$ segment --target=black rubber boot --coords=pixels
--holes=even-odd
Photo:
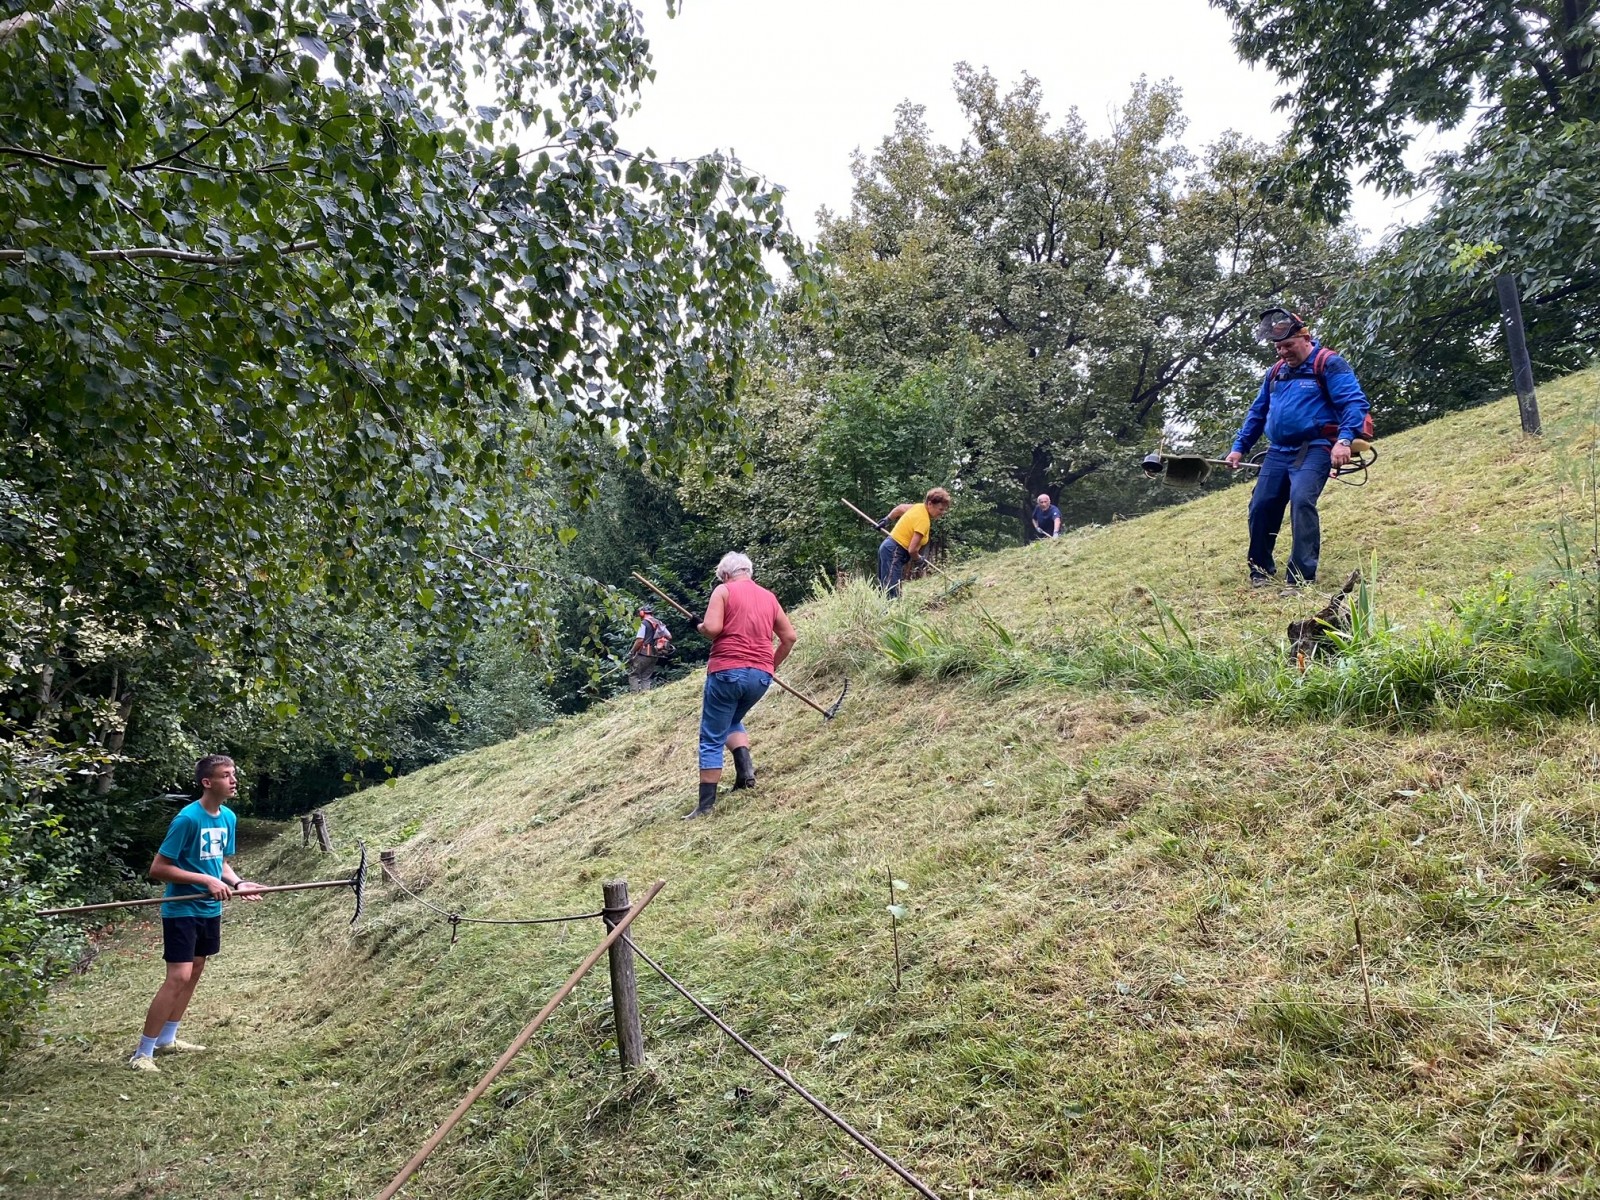
[[[711,782],[700,782],[699,787],[699,796],[696,808],[683,816],[684,821],[708,816],[712,813],[718,789],[717,783]]]
[[[732,752],[735,764],[736,777],[734,786],[735,790],[749,788],[753,789],[756,785],[756,777],[749,747],[735,747]]]

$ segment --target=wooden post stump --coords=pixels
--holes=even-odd
[[[609,948],[609,967],[615,1031],[620,1061],[624,1071],[644,1064],[644,1048],[638,1001],[633,950],[626,940],[620,939]],[[604,919],[608,931],[630,909],[627,880],[620,879],[602,884]]]
[[[1541,435],[1542,428],[1535,390],[1531,360],[1526,346],[1524,324],[1520,304],[1520,295],[1515,276],[1504,272],[1495,279],[1498,300],[1502,311],[1502,323],[1507,338],[1508,354],[1513,370],[1514,387],[1518,397],[1522,431],[1530,435]]]
[[[309,814],[304,814],[299,817],[301,823],[303,839],[303,847],[309,847],[311,841],[312,831],[312,818]]]
[[[333,849],[326,815],[322,808],[314,811],[311,817],[312,825],[316,834],[322,852],[331,853]]]
[[[396,851],[392,849],[380,850],[380,866],[384,875],[392,879],[397,873],[397,864]]]

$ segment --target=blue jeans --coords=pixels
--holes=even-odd
[[[769,673],[755,668],[738,667],[707,674],[704,689],[698,753],[700,770],[722,769],[726,739],[733,733],[744,733],[743,718],[766,693],[773,677]]]
[[[880,545],[878,555],[878,585],[886,591],[891,599],[899,596],[905,568],[909,561],[909,552],[892,538],[885,537]]]
[[[1290,514],[1293,541],[1285,575],[1290,584],[1310,583],[1315,579],[1320,553],[1320,521],[1316,505],[1331,471],[1331,443],[1319,440],[1296,447],[1270,447],[1260,469],[1248,509],[1249,546],[1248,557],[1251,579],[1271,578],[1276,572],[1274,550],[1286,507]]]

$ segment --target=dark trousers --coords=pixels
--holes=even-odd
[[[653,677],[661,660],[654,656],[640,654],[632,657],[629,661],[628,675],[630,692],[650,690],[653,685]]]
[[[1331,445],[1323,440],[1296,447],[1270,448],[1259,472],[1248,510],[1249,547],[1248,558],[1252,579],[1269,578],[1276,573],[1274,550],[1286,507],[1291,519],[1292,545],[1285,576],[1290,584],[1310,583],[1315,579],[1320,553],[1320,521],[1316,505],[1331,471]]]
[[[878,585],[886,590],[890,598],[898,597],[906,566],[909,561],[909,552],[894,539],[885,537],[880,545],[878,556]]]

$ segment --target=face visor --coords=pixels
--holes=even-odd
[[[1261,341],[1275,344],[1292,337],[1301,332],[1307,327],[1299,317],[1285,309],[1275,307],[1268,309],[1262,313],[1255,331],[1256,337]]]

